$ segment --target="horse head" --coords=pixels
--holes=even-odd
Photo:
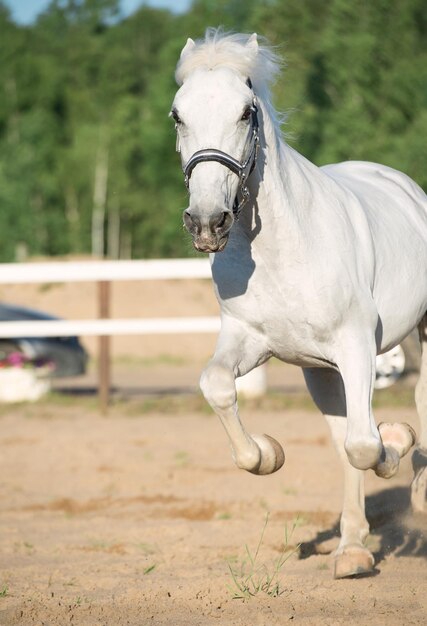
[[[258,145],[258,128],[257,103],[250,78],[224,62],[211,66],[207,57],[204,63],[197,56],[197,46],[190,38],[181,54],[181,62],[191,67],[191,57],[196,56],[196,64],[187,72],[175,97],[171,112],[177,132],[177,149],[180,153],[185,180],[189,193],[189,205],[183,213],[184,226],[192,236],[194,247],[200,252],[217,252],[223,250],[227,243],[231,229],[249,195],[247,180],[255,165]],[[250,37],[246,45],[249,54],[256,54],[258,44],[255,36]]]

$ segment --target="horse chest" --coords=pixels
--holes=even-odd
[[[284,275],[274,275],[259,268],[250,272],[247,265],[246,277],[241,265],[238,272],[233,271],[233,264],[227,264],[227,272],[223,272],[220,264],[213,268],[213,275],[217,296],[223,313],[237,321],[247,331],[260,339],[271,354],[287,362],[302,365],[317,365],[325,361],[324,343],[330,340],[336,313],[326,302],[321,307],[311,281],[303,280],[290,270]]]

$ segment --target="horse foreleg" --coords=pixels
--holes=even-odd
[[[258,475],[269,474],[278,470],[284,463],[284,451],[278,442],[268,435],[251,435],[247,433],[240,419],[238,407],[235,381],[236,375],[243,375],[258,365],[262,356],[262,350],[251,341],[242,336],[220,334],[216,353],[203,372],[200,381],[200,386],[205,398],[219,417],[225,429],[231,444],[233,459],[238,467]]]
[[[415,450],[412,459],[414,471],[414,477],[411,489],[411,498],[412,506],[414,511],[424,511],[426,504],[427,474],[427,315],[425,315],[419,326],[419,331],[421,346],[421,363],[419,379],[416,386],[415,397],[417,410],[420,422],[420,435],[417,448]]]
[[[364,477],[363,471],[354,468],[349,462],[344,446],[347,429],[345,392],[340,374],[334,370],[313,369],[304,369],[304,374],[308,388],[316,404],[324,415],[331,430],[332,437],[344,470],[344,489],[343,508],[340,523],[341,539],[335,554],[335,563],[334,574],[335,578],[340,578],[368,573],[373,569],[374,561],[372,554],[364,545],[369,532],[369,526],[365,516]]]

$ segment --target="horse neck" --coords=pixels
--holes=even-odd
[[[301,230],[305,230],[308,226],[316,192],[320,192],[324,175],[318,167],[313,164],[284,142],[277,125],[273,121],[269,106],[262,103],[261,106],[263,119],[260,150],[262,154],[261,162],[258,168],[254,171],[251,186],[252,197],[256,197],[256,208],[254,212],[258,212],[262,227],[260,234],[260,243],[267,236],[271,245],[275,239],[279,239],[282,247],[284,238],[291,243],[292,238],[300,240]]]

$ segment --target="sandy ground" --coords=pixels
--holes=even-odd
[[[283,470],[269,477],[257,477],[238,470],[233,466],[224,434],[215,417],[202,410],[194,411],[195,400],[181,398],[176,404],[138,401],[119,402],[105,419],[99,416],[91,400],[53,401],[1,410],[1,437],[0,624],[148,625],[283,625],[290,621],[301,624],[425,624],[427,615],[426,579],[427,573],[426,518],[413,516],[409,508],[410,459],[403,462],[399,476],[387,483],[367,473],[367,506],[372,528],[369,544],[377,560],[375,575],[364,579],[334,581],[331,550],[336,546],[341,497],[341,472],[324,423],[315,411],[296,407],[282,411],[248,405],[243,414],[251,432],[268,432],[284,443],[287,459]],[[257,562],[273,573],[275,560],[282,554],[286,529],[291,555],[277,575],[279,597],[272,597],[261,591],[250,600],[232,599],[235,593],[228,563],[237,572],[248,562],[245,544],[254,555],[268,511],[270,515]],[[402,409],[378,409],[378,419],[402,419]],[[406,409],[403,417],[416,426],[414,410]]]
[[[57,394],[36,404],[0,407],[0,625],[140,626],[208,626],[219,623],[228,626],[338,625],[427,624],[427,516],[411,514],[408,491],[412,475],[410,456],[403,460],[399,476],[385,482],[370,472],[366,473],[367,509],[372,531],[367,543],[377,559],[374,575],[361,579],[333,580],[333,550],[336,546],[342,494],[341,469],[324,422],[302,390],[299,370],[273,365],[268,372],[274,391],[261,401],[243,403],[243,419],[250,432],[267,432],[285,445],[286,465],[275,475],[260,478],[235,469],[221,425],[195,392],[199,367],[213,348],[214,337],[124,338],[114,342],[116,391],[108,417],[99,416],[95,397],[89,393]],[[215,313],[215,303],[205,282],[198,281],[196,288],[183,284],[161,294],[157,308],[151,304],[156,292],[115,290],[115,314],[135,316],[135,302],[148,302],[143,314],[172,314],[171,303],[184,315],[190,314],[183,302],[202,315]],[[95,293],[73,291],[71,285],[39,290],[10,288],[0,296],[7,301],[30,305],[67,317],[89,317]],[[279,592],[275,597],[262,590],[248,600],[240,599],[229,570],[248,573],[248,551],[254,556],[268,515],[268,521],[256,562],[260,578],[272,573],[279,557],[289,556],[269,589]],[[406,421],[419,428],[408,386],[402,386],[376,409],[377,420]],[[94,388],[93,370],[73,390]],[[85,343],[93,354],[96,342]]]

